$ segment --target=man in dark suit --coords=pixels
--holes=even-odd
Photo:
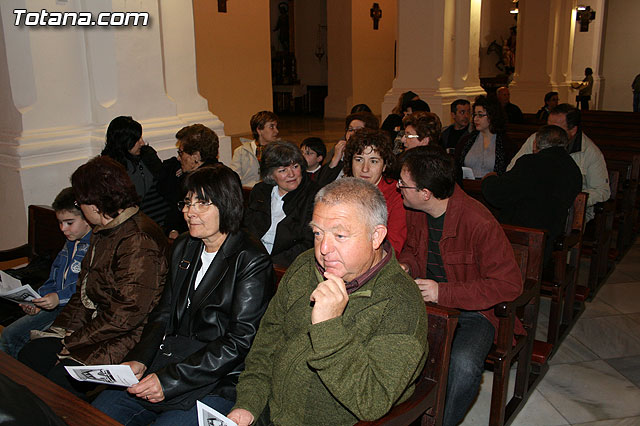
[[[549,230],[545,253],[545,262],[549,260],[553,247],[553,242],[563,232],[568,211],[582,187],[582,174],[576,163],[567,152],[568,136],[562,128],[554,125],[548,125],[541,128],[536,134],[534,142],[534,153],[522,156],[511,170],[500,176],[493,174],[487,175],[482,182],[482,190],[485,200],[499,210],[498,217],[501,223]]]
[[[504,86],[498,89],[496,93],[499,102],[504,110],[507,117],[508,123],[524,123],[524,117],[522,112],[520,108],[516,105],[510,102],[510,92],[508,87]]]

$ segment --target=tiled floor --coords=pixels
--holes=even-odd
[[[345,130],[344,119],[328,119],[324,120],[317,117],[307,117],[279,116],[279,137],[283,140],[289,141],[299,145],[305,138],[313,136],[322,138],[329,149],[338,141],[344,137]],[[232,148],[236,148],[240,143],[240,137],[245,138],[252,138],[251,133],[244,134],[232,135]]]
[[[533,392],[527,403],[512,424],[517,426],[550,425],[614,426],[640,425],[640,240],[638,240],[612,273],[593,301],[586,304],[586,309],[551,361],[549,371]],[[476,402],[461,425],[467,426],[484,425],[488,423],[492,373],[487,371],[484,376],[481,391]],[[537,338],[544,338],[547,320],[548,303],[543,299],[539,320]],[[587,276],[586,263],[579,273],[583,280]]]

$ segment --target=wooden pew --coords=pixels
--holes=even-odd
[[[640,124],[637,120],[634,124],[624,124],[628,126],[636,126],[631,130],[621,129],[614,119],[615,115],[625,113],[604,112],[598,111],[607,118],[590,127],[583,117],[583,130],[594,142],[602,152],[608,164],[631,165],[633,175],[627,184],[629,188],[622,192],[627,201],[620,204],[618,216],[622,219],[615,222],[616,229],[623,238],[616,242],[617,256],[623,255],[625,250],[630,247],[636,234],[640,229],[640,224],[638,212],[640,208],[638,192],[640,188],[638,184],[638,175],[635,171],[640,170]],[[512,142],[519,146],[532,134],[539,128],[540,124],[507,124],[507,135]],[[637,118],[639,114],[628,116]],[[601,235],[600,240],[605,239]]]
[[[60,229],[54,210],[50,206],[36,205],[29,205],[28,210],[28,243],[15,248],[0,251],[0,262],[17,261],[16,264],[21,263],[22,258],[32,262],[28,267],[15,270],[15,275],[26,284],[30,284],[36,290],[47,279],[52,262],[67,241]],[[0,298],[0,323],[7,325],[24,315],[22,310],[17,304]]]
[[[356,423],[357,426],[371,426],[375,425],[398,426],[408,426],[420,418],[422,426],[431,425],[438,426],[442,425],[452,338],[458,321],[458,311],[441,307],[431,303],[425,303],[428,316],[428,339],[429,349],[428,358],[413,395],[406,401],[396,406],[386,415],[378,420],[369,422],[363,421]]]
[[[276,278],[276,289],[279,284],[280,281],[283,277],[286,272],[287,268],[281,265],[274,265],[274,270]]]
[[[564,234],[555,241],[549,243],[555,245],[552,257],[552,264],[547,274],[550,278],[542,280],[541,289],[541,295],[549,297],[551,301],[547,334],[547,348],[538,343],[534,355],[534,361],[539,365],[544,364],[558,346],[560,341],[567,335],[576,320],[575,297],[583,235],[586,208],[588,193],[581,192],[576,198],[567,218],[567,223]]]
[[[21,246],[14,248],[0,251],[0,262],[26,257],[31,260],[37,256],[49,257],[53,261],[66,242],[66,239],[61,231],[54,211],[50,206],[38,205],[30,205],[28,208],[28,242]]]
[[[632,233],[633,205],[630,203],[631,199],[635,200],[635,196],[631,195],[631,183],[630,179],[632,172],[632,165],[625,162],[621,162],[610,160],[606,160],[609,173],[616,172],[618,175],[617,187],[615,187],[615,202],[616,210],[614,214],[614,229],[617,230],[615,240],[611,239],[615,242],[610,249],[609,255],[609,259],[614,260],[620,260],[625,249],[626,233]],[[614,185],[610,184],[613,194]]]
[[[488,203],[486,201],[482,193],[482,187],[481,189],[482,180],[478,179],[463,179],[462,184],[462,188],[466,194],[479,201],[497,218],[497,209],[496,209]]]
[[[2,351],[0,351],[0,372],[10,378],[15,382],[24,386],[36,395],[70,426],[114,426],[120,424],[86,402],[78,398],[66,390],[42,376]]]
[[[539,307],[540,286],[543,262],[545,233],[541,230],[505,225],[501,225],[512,245],[516,259],[521,269],[523,281],[523,292],[515,301],[497,304],[494,311],[499,320],[499,325],[497,339],[486,361],[493,370],[494,374],[491,399],[490,426],[501,426],[509,424],[525,404],[534,387],[546,372],[546,368],[538,369],[535,373],[531,367],[531,358],[536,330]],[[507,401],[509,375],[511,366],[517,361],[514,395]],[[521,321],[527,333],[524,337],[513,334],[517,317]]]
[[[618,193],[616,211],[617,219],[615,223],[619,238],[616,241],[617,257],[621,258],[631,245],[640,225],[638,218],[638,201],[640,197],[638,197],[640,174],[640,153],[610,150],[605,146],[602,150],[609,170],[618,170],[620,175],[620,182],[618,188]]]
[[[546,345],[537,341],[534,353],[534,361],[538,364],[544,364],[551,355],[558,342],[567,334],[574,322],[574,318],[578,313],[574,311],[574,303],[580,254],[584,224],[584,217],[587,197],[587,193],[582,193],[575,199],[573,210],[578,213],[568,218],[565,235],[555,242],[547,242],[555,245],[554,255],[555,261],[553,270],[546,273],[550,278],[541,283],[541,295],[551,299]],[[482,195],[480,180],[463,180],[464,189],[467,194],[480,201],[495,214],[495,209],[488,205]],[[567,265],[567,257],[570,257],[570,263]]]
[[[582,127],[588,131],[598,131],[603,128],[610,129],[623,134],[627,131],[631,132],[635,132],[636,138],[640,129],[640,114],[631,112],[613,111],[590,110],[588,111],[581,111],[581,115]],[[524,114],[525,124],[530,125],[543,125],[547,123],[538,121],[535,114],[526,113]]]
[[[546,372],[546,369],[539,369],[535,374],[531,368],[531,357],[537,321],[545,235],[543,231],[527,228],[503,225],[503,228],[513,247],[516,259],[521,269],[523,280],[523,294],[515,300],[498,304],[494,310],[500,321],[500,326],[497,339],[487,359],[488,366],[493,369],[494,375],[491,404],[490,425],[505,425],[511,422],[526,402],[534,387]],[[409,416],[396,423],[386,416],[379,421],[367,423],[361,422],[357,425],[408,425],[417,417]],[[507,403],[507,390],[511,365],[517,361],[518,363],[514,393]],[[514,329],[516,318],[520,319],[527,332],[527,336],[514,336]],[[430,315],[430,334],[432,322]],[[438,423],[426,423],[421,424],[440,424]]]
[[[590,294],[590,298],[594,297],[608,272],[612,270],[614,266],[613,262],[609,261],[614,222],[615,217],[619,174],[618,170],[609,170],[609,176],[610,188],[611,192],[610,199],[604,202],[597,203],[594,207],[595,216],[586,227],[583,240],[582,256],[589,257],[590,263],[588,282]]]

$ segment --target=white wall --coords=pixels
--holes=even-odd
[[[640,57],[638,45],[640,38],[640,26],[637,21],[640,16],[640,1],[618,0],[608,0],[605,21],[605,34],[602,61],[601,75],[605,80],[602,85],[600,110],[632,111],[632,95],[631,84],[636,75],[640,72]]]
[[[184,126],[199,122],[211,127],[221,138],[220,160],[230,161],[230,138],[225,136],[222,122],[207,110],[206,100],[199,95],[196,80],[195,48],[192,4],[191,0],[109,0],[54,2],[47,0],[5,0],[0,3],[0,200],[3,209],[3,218],[0,227],[0,250],[23,244],[27,239],[27,205],[32,204],[49,204],[62,188],[69,186],[69,176],[80,165],[99,153],[103,147],[106,125],[117,115],[130,115],[142,123],[145,140],[157,150],[162,159],[175,154],[175,132]],[[43,27],[15,27],[13,9],[25,8],[29,11],[94,12],[121,11],[149,13],[149,26],[123,28]]]

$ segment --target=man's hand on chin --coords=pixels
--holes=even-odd
[[[311,315],[311,321],[313,325],[342,315],[349,299],[344,281],[340,278],[326,271],[324,275],[327,280],[319,283],[315,290],[311,294],[310,299],[314,304]]]

